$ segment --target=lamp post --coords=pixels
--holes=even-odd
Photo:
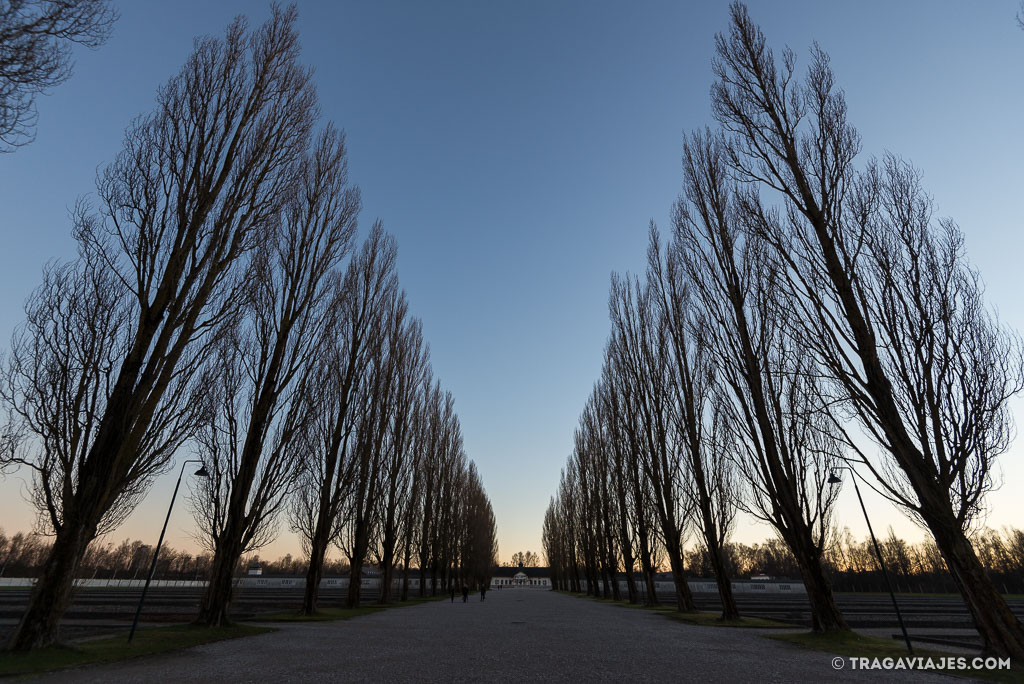
[[[164,522],[157,544],[155,548],[151,565],[136,611],[128,638],[128,643],[132,643],[147,592],[155,573],[158,557],[166,530],[171,514],[178,490],[180,486],[186,463],[203,463],[197,459],[190,459],[183,462]],[[209,472],[202,466],[193,475],[201,477],[209,477]]]
[[[832,486],[841,484],[842,480],[834,471],[847,468],[851,473],[851,477],[869,532],[878,561],[882,570],[897,618],[909,653],[913,655],[913,648],[902,618],[885,563],[871,525],[863,500],[856,482],[857,476],[855,471],[849,466],[839,466],[832,471],[827,482]]]

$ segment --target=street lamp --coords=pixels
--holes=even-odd
[[[136,611],[128,638],[128,643],[132,643],[146,595],[156,569],[158,557],[174,503],[183,476],[185,465],[189,463],[203,463],[197,459],[191,459],[183,462],[170,503],[165,521],[155,548],[151,565]],[[203,465],[193,475],[200,477],[209,477],[209,473]]]
[[[851,472],[853,484],[864,516],[878,561],[882,570],[897,618],[909,653],[913,655],[913,649],[906,629],[903,620],[882,555],[871,525],[857,482],[857,473],[849,466],[837,466],[828,478],[828,484],[832,486],[839,485],[842,481],[835,471],[845,469]]]

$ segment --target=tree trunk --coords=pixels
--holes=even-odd
[[[390,601],[392,592],[393,566],[393,558],[385,550],[385,557],[381,565],[381,581],[380,594],[378,604],[386,604]]]
[[[361,590],[361,579],[363,564],[362,557],[360,556],[350,560],[350,575],[346,605],[348,609],[360,608]]]
[[[397,474],[389,473],[391,489],[388,493],[388,502],[384,525],[382,544],[383,550],[381,562],[381,585],[379,603],[386,604],[391,600],[392,590],[392,580],[394,576],[394,564],[398,533],[396,528],[397,524],[396,518],[397,492],[393,490],[397,485]]]
[[[636,583],[631,566],[624,571],[626,580],[628,599],[630,604],[638,604],[638,593]]]
[[[601,589],[599,577],[599,571],[596,558],[592,548],[585,554],[585,573],[588,585],[588,592],[596,598],[601,598]]]
[[[655,579],[655,570],[650,566],[644,573],[645,579],[646,590],[645,605],[652,606],[656,606],[658,603],[658,599]]]
[[[985,571],[970,542],[954,519],[929,524],[937,545],[942,553],[955,583],[963,598],[976,628],[983,640],[985,653],[1013,659],[1018,662],[1024,661],[1024,627],[1010,609]]]
[[[73,523],[73,519],[67,519],[56,537],[30,596],[29,605],[8,645],[11,651],[26,651],[51,645],[56,641],[61,619],[72,598],[75,576],[89,543],[95,535],[95,525]]]
[[[400,600],[404,602],[408,601],[410,573],[410,565],[412,553],[410,544],[407,544],[405,548],[403,559],[403,572],[401,593]]]
[[[640,536],[640,553],[641,567],[644,578],[646,593],[644,601],[645,605],[652,606],[657,603],[657,598],[654,577],[655,572],[651,560],[651,552],[648,546],[648,538],[646,532],[641,527]]]
[[[811,610],[813,631],[823,633],[845,631],[849,630],[842,613],[835,601],[830,584],[821,565],[820,553],[810,540],[810,532],[806,530],[804,535],[799,534],[790,546],[800,567]]]
[[[626,579],[629,603],[635,605],[638,601],[636,585],[633,575],[634,558],[632,551],[632,540],[629,534],[627,499],[623,479],[621,458],[616,451],[616,492],[619,515],[619,530],[621,553],[623,560],[623,567]]]
[[[706,545],[722,606],[721,620],[737,620],[740,616],[731,585],[731,581],[726,571],[717,528],[715,524],[710,502],[710,496],[706,494],[706,489],[698,483],[703,523],[703,533]]]
[[[326,536],[318,529],[311,543],[309,565],[306,576],[302,609],[302,614],[309,616],[316,614],[319,591],[319,585],[322,578],[323,568],[328,542]]]
[[[382,568],[381,575],[381,584],[380,595],[378,603],[382,605],[390,602],[392,594],[392,585],[394,577],[393,568],[389,565]]]
[[[230,606],[233,596],[234,571],[242,552],[241,545],[237,540],[239,537],[223,538],[219,541],[214,557],[209,583],[202,599],[196,624],[208,626],[226,626],[231,624],[229,613]]]
[[[337,414],[331,437],[324,476],[319,489],[317,520],[310,543],[311,549],[302,609],[302,614],[309,616],[316,614],[319,591],[319,583],[323,573],[323,566],[330,541],[334,495],[339,488],[334,482],[339,464],[339,456],[343,451],[347,442],[347,437],[344,433],[344,417],[349,407],[346,400]],[[346,397],[350,383],[347,383],[343,393]]]
[[[681,612],[688,612],[696,610],[692,595],[683,565],[682,551],[674,542],[671,549],[668,549],[670,560],[670,564],[677,601],[677,609]]]
[[[740,615],[731,586],[731,581],[727,574],[722,556],[721,548],[717,543],[717,534],[712,532],[709,537],[715,541],[709,544],[708,550],[722,607],[721,620],[734,620],[739,619]]]

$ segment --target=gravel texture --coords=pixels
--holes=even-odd
[[[689,626],[666,618],[651,611],[627,608],[540,590],[510,589],[489,592],[485,603],[473,595],[468,603],[443,601],[390,610],[342,622],[285,624],[276,633],[203,645],[172,654],[51,674],[42,681],[89,682],[496,682],[695,681],[699,682],[954,681],[937,675],[899,671],[851,671],[849,662],[838,672],[832,665],[833,656],[761,638],[763,630]]]

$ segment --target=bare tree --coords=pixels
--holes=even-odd
[[[622,428],[622,415],[620,409],[619,399],[614,386],[613,371],[609,357],[612,349],[610,345],[606,350],[606,357],[598,389],[603,407],[603,425],[608,445],[611,452],[610,477],[614,485],[615,506],[617,513],[618,548],[622,557],[623,570],[626,578],[628,601],[633,604],[639,602],[636,584],[633,574],[635,562],[634,548],[635,544],[630,512],[626,469],[627,459],[626,453],[627,447],[625,435]]]
[[[531,551],[528,550],[524,552],[521,551],[512,554],[511,561],[514,567],[521,564],[525,567],[532,567],[538,565],[540,559],[538,555]]]
[[[581,420],[581,427],[585,432],[588,453],[596,479],[595,494],[598,509],[595,516],[599,520],[600,532],[600,561],[605,598],[620,600],[620,589],[617,577],[620,538],[617,529],[620,519],[618,515],[615,482],[616,476],[614,454],[615,449],[608,429],[609,417],[606,413],[608,408],[603,396],[603,389],[600,382],[594,388]]]
[[[418,390],[411,428],[413,432],[409,466],[411,480],[401,516],[400,542],[402,551],[403,567],[400,601],[407,601],[413,555],[422,546],[420,538],[423,512],[423,493],[426,476],[427,451],[431,440],[431,421],[441,400],[440,384],[435,382],[429,366],[425,371],[421,386]],[[421,585],[420,593],[425,589]]]
[[[36,101],[38,96],[67,80],[72,74],[71,50],[74,43],[94,49],[106,42],[119,15],[108,0],[5,0],[0,7],[0,153],[9,152],[34,140],[37,117]]]
[[[382,475],[388,450],[391,446],[388,433],[395,407],[396,384],[395,379],[400,358],[400,338],[408,322],[408,305],[404,292],[394,291],[387,302],[381,343],[372,351],[367,370],[369,379],[363,386],[359,421],[355,429],[352,462],[352,482],[343,515],[345,522],[339,544],[349,559],[351,569],[347,603],[348,608],[359,608],[362,569],[380,531],[377,504],[383,486],[387,486],[387,480]]]
[[[582,550],[580,540],[581,532],[580,527],[581,523],[578,472],[570,466],[563,471],[557,499],[560,504],[560,516],[563,522],[566,543],[565,548],[565,562],[571,592],[581,593],[587,588],[587,593],[591,593],[591,589],[582,579],[580,573],[580,565]]]
[[[684,149],[684,189],[675,211],[675,245],[696,295],[700,298],[705,322],[699,334],[711,341],[721,375],[720,411],[731,437],[725,442],[735,448],[737,466],[746,486],[745,509],[773,526],[798,560],[811,605],[814,631],[834,631],[847,629],[820,562],[830,529],[831,511],[837,493],[826,483],[842,451],[825,408],[820,402],[821,371],[813,359],[791,334],[792,318],[788,305],[779,298],[778,273],[760,240],[746,231],[737,191],[727,174],[726,149],[714,136],[694,134]]]
[[[623,280],[615,278],[613,282],[611,306],[612,336],[626,399],[627,413],[639,437],[636,443],[641,471],[656,514],[676,589],[677,606],[680,611],[695,610],[684,567],[684,539],[691,512],[690,502],[684,494],[680,474],[683,468],[681,451],[673,442],[670,433],[672,427],[670,385],[672,381],[667,326],[655,309],[654,290],[651,283],[641,284],[638,278]]]
[[[542,525],[542,549],[551,573],[552,589],[564,591],[568,590],[565,558],[563,528],[558,518],[559,504],[553,495],[546,510]]]
[[[465,522],[460,554],[463,575],[468,587],[483,588],[489,585],[498,554],[496,522],[492,508],[474,463],[470,461],[467,466],[464,491],[462,497],[464,502],[463,511]],[[532,565],[539,564],[539,558],[530,551]]]
[[[439,519],[435,531],[432,554],[435,575],[439,572],[443,573],[443,583],[444,587],[461,586],[465,581],[461,559],[462,547],[460,541],[465,533],[466,523],[464,512],[464,496],[468,471],[468,459],[463,447],[461,431],[449,439],[440,455],[439,476],[435,509]]]
[[[805,80],[797,79],[795,54],[787,50],[779,64],[742,4],[733,4],[730,32],[718,36],[712,102],[715,115],[729,136],[728,159],[734,175],[778,200],[777,208],[768,207],[752,190],[744,200],[751,224],[774,249],[773,259],[786,267],[779,286],[789,287],[788,305],[799,311],[801,344],[814,353],[832,380],[835,391],[863,430],[888,456],[881,465],[861,454],[861,462],[874,472],[881,488],[928,527],[941,551],[988,650],[1003,656],[1024,658],[1024,628],[985,573],[967,534],[991,485],[991,465],[1009,444],[1011,422],[1006,403],[1022,386],[1021,340],[1000,325],[984,305],[981,282],[964,257],[962,237],[953,222],[933,220],[931,204],[914,170],[892,157],[858,171],[853,162],[860,149],[859,135],[847,120],[844,96],[836,87],[827,55],[815,46]]]
[[[210,625],[227,624],[234,570],[242,553],[266,544],[273,538],[276,518],[298,474],[303,433],[309,429],[311,415],[316,409],[310,384],[317,368],[324,328],[322,324],[331,307],[339,266],[350,250],[359,204],[359,191],[349,188],[343,136],[329,126],[295,169],[296,184],[285,203],[278,228],[254,251],[247,279],[249,288],[241,319],[225,339],[214,362],[217,398],[208,423],[200,433],[199,454],[211,476],[202,481],[192,497],[196,518],[214,553],[212,577],[201,604],[199,622]]]
[[[575,529],[577,533],[578,546],[583,575],[588,593],[596,597],[601,595],[599,576],[599,561],[598,538],[601,534],[594,528],[601,523],[595,520],[596,506],[595,476],[587,449],[580,442],[580,432],[577,430],[577,445],[567,462],[567,469],[574,477],[576,496],[574,500]]]
[[[146,458],[154,452],[143,448],[166,402],[180,402],[176,389],[188,385],[217,341],[216,332],[236,314],[241,285],[236,263],[276,222],[293,163],[306,147],[317,105],[308,72],[297,64],[296,10],[274,10],[271,20],[250,34],[241,18],[232,23],[224,39],[201,38],[186,66],[159,91],[156,112],[135,121],[127,132],[124,152],[99,175],[99,213],[78,212],[75,228],[88,278],[97,278],[100,270],[109,272],[123,291],[128,323],[119,334],[121,351],[112,361],[115,369],[103,386],[103,409],[90,422],[88,447],[77,454],[76,478],[66,478],[61,489],[61,524],[27,610],[10,646],[21,651],[51,643],[69,598],[76,569],[103,520],[142,479],[166,465],[174,449],[161,450],[153,463]]]
[[[654,605],[657,601],[655,574],[657,567],[654,556],[656,546],[652,494],[643,481],[643,447],[639,431],[639,420],[635,397],[631,390],[629,379],[623,367],[624,354],[619,350],[620,344],[613,334],[608,345],[607,355],[609,368],[609,393],[614,410],[609,414],[617,420],[617,430],[624,438],[621,443],[625,457],[623,467],[627,484],[627,503],[625,510],[630,514],[629,525],[635,532],[639,562],[644,581],[644,600],[647,605]],[[615,305],[616,285],[613,280],[610,308]]]
[[[16,333],[0,381],[0,395],[10,411],[10,423],[26,433],[4,462],[8,466],[24,466],[32,471],[31,502],[39,514],[39,528],[48,533],[60,533],[74,503],[74,486],[94,441],[96,424],[106,407],[118,364],[126,351],[126,332],[131,328],[131,312],[123,285],[114,274],[86,258],[66,264],[52,264],[45,269],[43,285],[31,296],[26,307],[27,321]],[[159,404],[151,422],[139,444],[136,459],[120,493],[100,519],[94,536],[116,528],[129,514],[155,474],[159,472],[177,447],[196,429],[204,404],[197,387],[181,381],[174,385],[172,396]]]
[[[438,384],[434,390],[434,397],[429,405],[427,435],[423,445],[425,451],[422,462],[423,472],[423,497],[421,503],[421,527],[419,535],[418,563],[420,572],[420,596],[425,595],[428,570],[431,574],[431,594],[435,594],[441,566],[440,553],[441,517],[445,508],[442,491],[446,473],[458,452],[462,449],[461,430],[457,415],[454,410],[454,399],[448,391],[442,395]]]
[[[331,323],[322,342],[321,363],[314,385],[319,388],[311,433],[312,442],[301,464],[300,479],[290,511],[291,526],[299,534],[310,556],[302,609],[304,614],[314,615],[324,562],[329,545],[337,540],[344,523],[344,509],[354,473],[350,459],[353,447],[352,437],[359,419],[359,398],[366,379],[368,361],[371,351],[379,346],[387,304],[397,286],[395,274],[396,247],[393,238],[387,235],[378,220],[361,248],[349,263],[345,276],[340,282],[329,310]]]
[[[739,615],[722,551],[737,509],[728,444],[723,442],[727,437],[716,402],[716,374],[711,345],[714,337],[702,335],[699,305],[685,274],[685,258],[678,250],[680,244],[677,240],[663,257],[658,232],[652,222],[649,239],[647,280],[654,290],[657,314],[667,333],[667,348],[671,356],[669,386],[674,405],[670,411],[674,448],[681,453],[685,472],[680,473],[686,495],[697,513],[704,545],[710,558],[723,608],[722,620],[738,619]]]
[[[379,554],[381,573],[381,603],[387,603],[391,597],[391,587],[403,513],[414,470],[412,462],[413,439],[415,435],[415,416],[419,391],[427,376],[429,350],[423,343],[421,322],[414,319],[406,322],[395,338],[393,351],[395,362],[392,381],[395,385],[392,411],[389,419],[388,446],[380,475],[383,480],[380,487],[382,494],[378,500],[377,518],[381,529]]]

